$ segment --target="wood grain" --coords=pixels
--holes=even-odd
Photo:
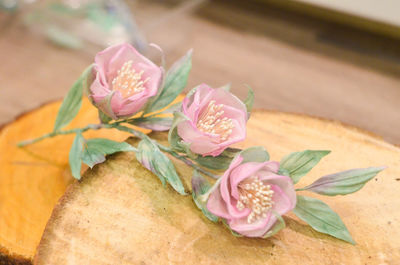
[[[399,176],[400,172],[400,149],[372,135],[339,123],[305,116],[278,112],[255,111],[249,121],[247,141],[240,146],[261,145],[267,147],[273,160],[278,160],[284,155],[292,151],[307,149],[330,149],[332,153],[298,184],[298,188],[310,183],[321,175],[356,167],[387,165],[387,169],[358,192],[353,195],[323,198],[343,219],[358,244],[354,246],[315,231],[291,214],[285,217],[288,227],[269,240],[236,238],[220,224],[214,224],[205,219],[193,203],[190,196],[180,196],[168,186],[164,188],[156,177],[139,164],[132,153],[120,153],[109,157],[106,162],[86,172],[81,182],[72,184],[56,206],[46,227],[35,258],[35,264],[244,264],[397,264],[400,258],[400,218],[398,194],[400,190]],[[179,169],[186,183],[190,178],[190,171],[180,165]]]
[[[6,256],[13,256],[18,255],[28,260],[32,258],[47,221],[55,204],[64,192],[68,184],[72,182],[68,164],[68,153],[73,140],[73,135],[53,138],[22,149],[15,146],[21,140],[37,137],[52,130],[54,122],[60,103],[58,101],[21,116],[15,121],[5,126],[0,132],[0,251]],[[77,118],[71,123],[71,127],[83,126],[89,122],[97,122],[97,112],[86,99]],[[88,131],[86,137],[104,137],[117,140],[122,140],[126,138],[127,134],[112,130]]]

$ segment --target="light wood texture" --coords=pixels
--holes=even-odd
[[[68,153],[73,140],[72,135],[53,138],[24,148],[17,148],[16,144],[20,141],[37,137],[52,130],[60,102],[54,102],[24,115],[3,128],[0,132],[0,254],[0,261],[2,261],[1,252],[6,252],[12,256],[19,255],[27,259],[31,259],[42,234],[46,223],[56,202],[64,192],[67,186],[72,180],[69,169],[68,160]],[[97,111],[86,99],[77,118],[69,127],[83,126],[90,122],[97,122]],[[112,130],[102,130],[86,132],[86,137],[104,137],[121,141],[126,138],[127,134]]]
[[[285,217],[288,227],[270,239],[235,238],[223,225],[212,223],[203,217],[192,201],[190,196],[180,196],[168,186],[164,188],[156,177],[137,162],[133,153],[120,153],[109,157],[106,162],[86,172],[81,182],[72,184],[55,208],[45,230],[35,258],[35,264],[219,264],[397,264],[400,258],[400,228],[398,223],[400,219],[399,183],[400,167],[400,149],[372,135],[338,123],[300,115],[263,111],[255,111],[249,120],[247,141],[240,146],[263,145],[268,149],[273,160],[278,160],[284,155],[292,151],[307,149],[328,149],[333,151],[297,185],[306,185],[322,175],[356,167],[388,165],[387,169],[358,192],[352,195],[322,198],[340,215],[358,244],[354,246],[334,238],[316,232],[292,214]],[[178,165],[186,184],[190,177],[190,170]]]

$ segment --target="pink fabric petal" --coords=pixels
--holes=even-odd
[[[178,135],[186,142],[190,143],[190,148],[194,153],[201,154],[205,154],[208,152],[215,150],[219,148],[218,145],[210,141],[210,137],[206,136],[203,134],[194,126],[193,125],[191,121],[184,121],[180,123],[179,123],[177,127],[178,131]]]
[[[183,113],[188,117],[194,122],[197,122],[197,120],[200,110],[201,110],[200,105],[203,100],[213,89],[205,84],[200,84],[197,88],[195,93],[190,97],[186,97],[183,101]]]
[[[234,108],[240,110],[245,113],[247,113],[247,111],[246,107],[243,102],[231,93],[227,91],[223,88],[216,88],[218,89],[214,89],[212,97],[218,104],[222,104],[233,107]]]
[[[121,43],[120,45],[116,45],[109,47],[102,51],[96,54],[95,59],[95,70],[99,73],[100,77],[100,81],[103,85],[107,85],[108,87],[107,74],[110,60],[113,58],[116,53],[120,50],[123,45]]]
[[[241,211],[238,210],[236,206],[237,200],[231,196],[230,185],[232,184],[230,184],[233,172],[239,167],[240,167],[240,164],[243,159],[241,156],[237,156],[231,163],[230,167],[229,168],[224,174],[222,177],[220,184],[220,188],[221,196],[225,202],[227,207],[227,209],[230,215],[230,218],[241,218],[249,215],[251,211],[250,209],[245,209]]]
[[[96,77],[96,78],[91,85],[90,88],[91,95],[95,96],[97,98],[96,102],[97,102],[102,99],[110,93],[112,92],[106,87],[102,85],[99,79],[99,75],[97,72]]]
[[[227,219],[231,218],[230,217],[226,205],[226,203],[220,192],[221,190],[219,185],[210,196],[208,200],[207,207],[209,211],[218,216]],[[243,160],[243,158],[239,156],[236,156],[232,161],[228,169],[227,169],[222,177],[221,181],[221,183],[224,178],[228,178],[231,171],[233,169],[239,165]]]
[[[274,201],[274,203],[272,209],[276,211],[279,215],[283,215],[290,211],[294,208],[292,202],[289,198],[279,186],[271,184],[271,190],[275,191],[274,192],[272,200]]]
[[[124,43],[126,44],[119,45],[119,49],[110,60],[107,67],[107,71],[106,75],[108,79],[113,78],[117,75],[117,71],[121,68],[124,63],[131,60],[133,63],[133,68],[137,70],[136,65],[140,64],[150,66],[148,67],[155,68],[159,68],[154,63],[139,53],[134,47],[129,44]]]
[[[244,236],[249,237],[260,237],[264,236],[267,231],[272,228],[273,225],[276,221],[276,217],[271,213],[273,212],[268,212],[267,216],[266,218],[262,218],[254,222],[249,224],[247,221],[247,218],[235,219],[228,221],[228,223],[231,229]]]
[[[238,199],[239,195],[237,187],[241,181],[242,181],[252,176],[259,170],[264,167],[265,163],[252,162],[248,162],[240,165],[234,169],[232,171],[230,175],[231,191],[232,196],[236,199]]]
[[[143,71],[142,79],[150,78],[144,85],[145,89],[144,91],[137,93],[128,98],[123,98],[120,92],[116,91],[111,101],[111,107],[114,113],[119,117],[128,117],[138,112],[146,103],[149,98],[157,94],[162,80],[163,70],[138,52],[132,45],[126,43],[113,46],[108,48],[103,51],[98,53],[95,58],[95,70],[97,71],[95,80],[90,87],[91,97],[95,102],[99,102],[112,91],[112,81],[115,77],[119,69],[128,61],[132,61],[132,66],[135,71],[139,72]]]
[[[147,98],[141,98],[137,100],[132,102],[124,103],[120,108],[117,115],[120,116],[130,116],[133,114],[138,112],[144,105],[147,101]]]
[[[114,113],[118,115],[119,110],[120,111],[122,104],[123,106],[124,100],[119,91],[116,91],[113,96],[111,100],[111,109],[112,109]]]
[[[225,201],[222,198],[220,193],[218,189],[211,193],[211,194],[208,200],[207,205],[207,209],[213,214],[217,216],[225,219],[229,219],[231,217],[230,216],[227,210]]]
[[[229,222],[229,226],[235,231],[245,236],[250,237],[261,237],[265,235],[273,226],[278,219],[272,214],[272,211],[269,211],[266,218],[262,218],[250,224],[247,222],[247,218],[235,219],[231,219]],[[274,205],[272,209],[276,211],[279,215],[283,215],[292,209],[290,200],[279,187],[275,185],[271,185],[271,189],[275,192],[273,196]]]
[[[268,172],[269,171],[259,171],[257,175],[260,177],[260,180],[267,184],[275,185],[281,189],[285,195],[289,200],[291,204],[291,209],[295,209],[294,208],[296,204],[297,200],[295,189],[293,183],[293,182],[290,177],[286,176],[283,176]]]

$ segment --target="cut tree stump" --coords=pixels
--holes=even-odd
[[[377,137],[340,123],[299,115],[265,111],[255,111],[249,121],[247,141],[238,146],[264,145],[274,160],[278,160],[287,153],[307,149],[329,149],[333,152],[321,161],[297,186],[307,185],[320,176],[349,168],[388,165],[386,169],[357,193],[347,196],[325,197],[309,194],[325,201],[340,215],[358,244],[354,246],[326,235],[316,232],[292,214],[284,217],[288,227],[269,239],[235,238],[223,225],[212,223],[205,218],[193,203],[190,196],[180,196],[168,186],[163,187],[157,177],[138,164],[133,153],[119,153],[108,157],[107,161],[86,172],[80,182],[73,182],[55,207],[41,239],[41,235],[55,203],[71,180],[68,168],[68,152],[73,136],[62,136],[20,149],[14,146],[19,140],[36,137],[51,130],[59,103],[53,103],[27,114],[3,128],[0,135],[0,250],[16,257],[31,258],[40,239],[35,258],[35,264],[252,264],[397,264],[400,259],[400,199],[400,149],[383,141]],[[97,120],[96,110],[85,101],[79,116],[69,127],[78,127]],[[88,137],[105,137],[117,140],[125,139],[128,135],[113,131],[87,132]],[[179,163],[178,170],[188,188],[191,175],[191,170]],[[25,260],[9,259],[9,264],[16,264]],[[153,134],[164,142],[165,134]]]
[[[61,136],[43,141],[25,148],[17,148],[16,145],[19,141],[33,138],[52,131],[60,102],[53,102],[21,116],[16,120],[2,128],[0,132],[0,264],[30,264],[29,260],[33,258],[36,248],[39,242],[47,221],[55,204],[63,194],[67,186],[72,180],[68,164],[68,152],[73,140],[74,135]],[[68,128],[78,127],[91,122],[98,122],[97,111],[86,99],[78,116]],[[86,137],[105,137],[121,141],[127,138],[127,134],[114,130],[94,131],[86,132]]]
[[[372,135],[339,123],[305,116],[265,111],[254,111],[249,122],[247,141],[239,146],[263,145],[268,149],[273,160],[278,160],[288,152],[309,149],[325,149],[332,150],[331,154],[320,162],[297,186],[306,185],[323,175],[352,168],[387,165],[388,169],[381,173],[361,190],[353,195],[322,198],[341,216],[357,243],[355,246],[315,231],[291,213],[284,218],[288,227],[269,239],[235,238],[223,225],[209,222],[196,207],[190,196],[180,196],[170,186],[163,187],[158,178],[144,168],[137,162],[133,153],[119,153],[108,157],[107,161],[86,172],[81,182],[72,184],[56,206],[46,227],[35,257],[35,264],[245,264],[400,264],[400,199],[400,149]],[[187,187],[191,177],[190,169],[178,163],[177,167]],[[165,142],[165,135],[153,134]],[[129,143],[136,144],[137,140],[129,139]],[[311,195],[319,198],[323,196]]]

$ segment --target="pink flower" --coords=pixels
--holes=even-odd
[[[108,48],[98,53],[95,57],[95,62],[94,66],[95,78],[90,88],[90,95],[95,105],[112,118],[127,117],[131,116],[136,113],[142,108],[149,98],[156,95],[161,85],[162,80],[163,70],[141,54],[133,47],[129,44],[120,44]],[[113,92],[110,106],[107,107],[107,97]]]
[[[269,161],[261,163],[255,162],[250,162],[242,163],[243,159],[239,154],[232,162],[229,168],[221,178],[219,185],[211,194],[207,203],[208,210],[215,215],[225,219],[232,230],[244,236],[251,237],[263,237],[273,226],[277,219],[273,212],[274,211],[280,215],[282,215],[294,209],[296,202],[296,195],[292,180],[289,177],[278,175],[279,162]]]
[[[214,89],[205,84],[201,84],[196,90],[194,94],[184,99],[182,105],[182,112],[188,119],[178,124],[177,129],[178,134],[184,142],[190,144],[190,150],[194,153],[204,155],[219,156],[226,148],[233,144],[244,140],[246,136],[246,131],[247,113],[245,104],[235,96],[223,88]]]

